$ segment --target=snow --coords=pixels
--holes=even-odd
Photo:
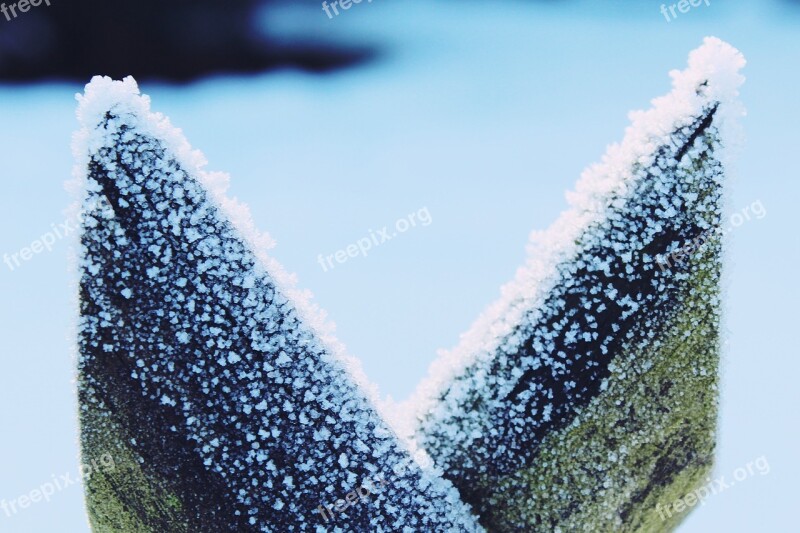
[[[790,410],[773,406],[797,404],[777,400],[797,372],[783,353],[792,342],[789,324],[794,298],[763,301],[793,274],[798,248],[784,246],[793,239],[792,202],[798,196],[792,161],[792,126],[800,109],[795,103],[796,71],[785,66],[798,63],[793,3],[719,3],[708,16],[678,25],[665,23],[651,5],[601,6],[588,5],[579,14],[567,3],[492,4],[431,9],[430,3],[382,4],[383,15],[364,17],[359,28],[336,24],[335,32],[355,40],[366,32],[380,44],[393,35],[394,53],[364,68],[318,77],[287,71],[250,76],[217,77],[189,85],[141,84],[216,166],[233,172],[235,193],[250,204],[259,225],[279,241],[272,253],[298,275],[335,319],[340,336],[383,390],[402,400],[417,383],[439,345],[450,345],[494,295],[520,257],[524,229],[548,226],[562,206],[560,193],[621,129],[626,109],[663,89],[670,80],[660,75],[708,32],[723,36],[760,61],[747,80],[749,149],[742,155],[741,178],[732,190],[736,209],[758,197],[768,203],[774,222],[745,228],[733,235],[733,283],[728,294],[733,336],[723,381],[728,404],[721,421],[720,472],[731,472],[750,449],[771,438],[788,465],[793,453],[773,428],[792,427]],[[5,273],[6,353],[26,353],[24,358],[10,357],[3,388],[5,403],[18,401],[32,389],[19,375],[34,375],[55,402],[18,402],[25,416],[7,420],[17,438],[5,441],[6,455],[20,458],[5,471],[7,484],[22,488],[38,486],[34,467],[46,451],[55,472],[77,465],[74,413],[69,336],[41,334],[40,316],[48,316],[53,330],[68,330],[72,306],[53,306],[54,298],[66,301],[73,291],[64,264],[68,244],[62,241],[48,257],[38,256],[36,266]],[[6,251],[12,252],[62,219],[66,197],[57,183],[72,164],[67,142],[75,120],[71,100],[78,84],[59,82],[3,87],[5,170],[10,189],[2,196]],[[358,189],[363,209],[350,222],[380,223],[417,205],[418,191],[425,190],[437,214],[436,232],[406,248],[386,248],[392,261],[362,263],[377,282],[323,273],[311,255],[354,233],[322,184]],[[80,490],[42,509],[15,518],[31,532],[59,527],[87,532]],[[696,510],[683,530],[707,529],[758,514],[756,501],[737,491],[715,505]],[[771,502],[766,519],[779,530],[791,491],[776,479],[764,488]],[[464,234],[474,243],[491,243],[492,252],[471,263],[462,256]],[[410,194],[386,195],[384,188],[369,189],[377,174]],[[389,301],[396,321],[384,328],[385,313],[364,313]],[[557,60],[528,44],[533,33],[559,55]],[[408,151],[403,164],[387,166],[399,145]],[[742,410],[774,413],[742,424]],[[418,313],[418,294],[429,294],[427,315]],[[425,271],[403,277],[425,255]],[[435,177],[459,175],[460,189]],[[393,278],[393,290],[379,290],[387,278]],[[58,437],[65,445],[41,448]],[[774,335],[744,335],[750,328]],[[473,207],[488,217],[470,217]]]
[[[566,195],[571,207],[546,231],[532,231],[528,245],[528,259],[524,267],[519,269],[514,280],[501,288],[501,298],[489,307],[462,337],[458,346],[450,351],[443,351],[431,367],[428,375],[402,410],[396,410],[393,422],[401,432],[408,432],[413,423],[431,410],[442,392],[448,388],[452,380],[477,360],[490,358],[506,340],[503,351],[511,351],[522,339],[511,334],[521,323],[535,323],[540,314],[539,308],[554,286],[565,279],[562,266],[578,255],[580,249],[575,243],[586,229],[601,222],[610,215],[608,207],[620,207],[626,194],[641,176],[631,172],[632,165],[652,165],[657,147],[670,143],[673,131],[688,124],[714,101],[720,104],[713,121],[726,141],[723,149],[717,150],[717,156],[726,164],[741,141],[741,130],[738,121],[745,113],[737,95],[744,78],[739,72],[746,62],[740,52],[718,38],[706,37],[702,46],[690,53],[687,70],[670,72],[674,89],[667,95],[653,100],[651,110],[630,112],[631,123],[621,143],[610,146],[601,163],[590,166],[583,173],[574,190]],[[617,299],[618,289],[609,285],[605,290],[606,299],[613,301]],[[696,200],[696,194],[689,192],[684,199],[688,202]],[[635,251],[629,250],[620,255],[628,261]],[[596,270],[606,270],[602,264],[596,264]],[[605,303],[599,303],[598,311],[605,309]]]
[[[132,423],[126,430],[137,434],[135,452],[157,468],[173,468],[175,450],[162,441],[157,416],[146,422],[157,406],[184,420],[169,428],[181,427],[192,453],[221,480],[225,493],[211,498],[235,495],[236,505],[227,515],[202,506],[189,512],[203,513],[219,527],[241,527],[240,516],[262,531],[305,527],[326,494],[345,494],[354,489],[351,482],[372,463],[387,473],[400,462],[409,466],[374,501],[374,506],[356,506],[341,515],[355,528],[377,523],[380,528],[403,527],[418,530],[435,524],[441,529],[480,530],[466,505],[459,502],[454,488],[432,469],[419,466],[413,447],[399,440],[376,410],[374,387],[367,384],[354,358],[345,355],[305,293],[293,289],[294,280],[265,251],[269,238],[256,231],[246,207],[225,196],[227,177],[202,170],[205,160],[162,115],[150,112],[148,97],[140,95],[132,77],[119,82],[96,76],[78,98],[81,129],[75,137],[77,191],[82,191],[86,222],[82,227],[81,282],[85,296],[79,328],[79,369],[88,387],[83,400],[103,413],[104,404],[94,391],[113,397],[132,386],[142,394],[135,402],[126,395],[125,408],[114,416]],[[141,372],[107,373],[108,355],[97,342],[101,337],[121,363]],[[102,265],[100,277],[88,274],[88,265]],[[123,284],[122,301],[112,291]],[[250,398],[262,398],[253,411]],[[282,513],[263,512],[268,505]],[[154,268],[156,259],[167,268]],[[373,433],[378,438],[361,441]]]
[[[674,87],[668,95],[654,99],[650,110],[633,112],[623,142],[610,146],[602,161],[584,171],[573,192],[566,194],[570,206],[548,230],[531,233],[527,261],[513,281],[502,287],[500,299],[493,303],[461,338],[454,350],[443,352],[431,366],[429,375],[393,422],[401,433],[412,434],[460,489],[472,491],[478,482],[488,488],[494,480],[531,466],[536,448],[550,432],[581,418],[591,399],[603,389],[616,355],[660,348],[652,328],[636,337],[646,319],[665,323],[684,302],[691,278],[716,279],[715,264],[692,263],[690,269],[671,268],[663,272],[655,268],[649,254],[672,251],[709,226],[720,225],[725,200],[720,185],[741,134],[736,121],[745,113],[737,97],[744,60],[739,51],[711,36],[689,56],[688,69],[670,72]],[[713,335],[719,321],[720,298],[713,293],[701,294],[703,323],[694,330]],[[491,487],[469,502],[486,506]],[[722,250],[717,242],[711,252],[718,262]],[[626,379],[625,369],[617,369],[619,379]]]

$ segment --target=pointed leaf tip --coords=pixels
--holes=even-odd
[[[106,452],[114,456],[117,469],[92,475],[86,484],[87,509],[95,530],[134,531],[261,531],[318,530],[335,521],[358,530],[389,529],[480,531],[450,483],[420,469],[327,344],[308,326],[293,297],[275,280],[276,263],[261,264],[220,200],[209,195],[203,175],[186,155],[192,152],[179,130],[149,110],[149,99],[140,95],[132,77],[121,82],[95,77],[80,100],[82,124],[78,171],[86,187],[81,232],[78,382],[82,452],[87,460]],[[340,514],[324,510],[381,474],[389,483],[383,491]]]
[[[746,60],[739,50],[716,37],[705,37],[703,44],[691,52],[688,59],[688,68],[682,72],[672,71],[674,86],[677,90],[695,94],[707,102],[720,102],[723,106],[738,101],[739,89],[746,79],[740,72],[746,64]]]
[[[125,109],[137,114],[149,111],[149,97],[141,95],[136,81],[131,75],[119,81],[106,76],[94,76],[90,82],[86,84],[84,94],[76,93],[76,99],[79,103],[77,110],[77,116],[82,126],[91,129],[99,126],[109,111],[117,109]]]

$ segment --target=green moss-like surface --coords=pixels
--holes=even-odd
[[[719,243],[714,238],[685,268],[693,271],[683,305],[663,335],[657,336],[641,350],[630,350],[614,358],[604,391],[591,402],[570,425],[547,436],[538,448],[529,466],[501,479],[483,479],[479,489],[486,497],[480,512],[482,524],[490,531],[627,531],[656,532],[673,530],[692,508],[676,514],[671,505],[705,483],[713,464],[717,407],[719,350],[718,341],[718,309],[708,309],[707,297],[717,297],[719,265],[716,259]]]
[[[170,533],[189,532],[187,517],[183,516],[183,510],[179,497],[168,490],[165,480],[155,478],[144,470],[127,443],[127,438],[108,412],[102,412],[90,402],[81,414],[82,432],[83,464],[91,464],[93,460],[100,465],[85,482],[86,505],[90,524],[94,532],[164,533],[159,524],[170,524]],[[103,456],[113,458],[113,465],[105,468],[101,460]]]

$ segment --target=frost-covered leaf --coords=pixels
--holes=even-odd
[[[654,100],[651,111],[636,113],[621,145],[611,147],[603,162],[587,170],[569,199],[572,206],[548,231],[533,235],[530,259],[494,304],[463,337],[460,346],[440,358],[414,400],[417,439],[479,514],[482,525],[492,531],[653,531],[673,528],[685,514],[658,512],[705,482],[713,461],[717,407],[720,328],[721,223],[723,206],[724,162],[742,109],[737,100],[743,57],[727,44],[711,37],[690,55],[688,70],[672,73],[675,85],[670,95]]]
[[[224,196],[225,177],[202,172],[202,157],[191,150],[180,132],[161,116],[150,112],[148,97],[140,96],[135,82],[95,78],[81,97],[78,115],[83,127],[76,137],[77,175],[84,194],[80,263],[79,387],[82,450],[85,464],[104,454],[112,454],[116,469],[95,472],[85,484],[91,526],[97,531],[173,532],[220,531],[480,531],[452,485],[418,464],[377,413],[357,366],[345,357],[315,316],[315,312],[275,261],[252,250],[263,250],[269,241],[254,232],[246,210]],[[342,499],[348,504],[344,510],[332,509],[324,519],[319,506],[334,506]],[[357,490],[357,501],[346,499]]]

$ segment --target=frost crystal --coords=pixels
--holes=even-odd
[[[76,137],[77,174],[84,191],[81,245],[79,351],[79,392],[83,462],[110,452],[117,468],[93,474],[86,484],[89,517],[95,531],[306,531],[329,528],[340,531],[480,531],[451,484],[411,461],[409,451],[378,415],[367,390],[362,388],[355,368],[321,326],[307,302],[294,291],[277,263],[253,252],[269,243],[253,231],[246,211],[221,193],[225,178],[201,171],[202,159],[164,117],[149,111],[149,98],[140,95],[132,77],[120,82],[97,77],[87,87],[77,112],[83,128]],[[359,481],[382,474],[389,483],[366,502],[327,514],[321,512],[359,487]],[[408,466],[400,476],[391,473],[400,462]]]
[[[690,54],[688,70],[672,73],[675,85],[670,95],[654,100],[652,110],[635,113],[622,144],[610,148],[602,163],[587,169],[569,199],[572,206],[548,231],[532,235],[530,259],[514,280],[502,289],[502,296],[463,337],[460,345],[440,358],[412,401],[416,439],[475,509],[483,526],[492,531],[659,531],[671,528],[685,515],[673,512],[662,517],[658,512],[697,487],[712,465],[718,389],[721,243],[718,232],[679,264],[660,259],[720,225],[723,206],[723,146],[729,145],[742,110],[737,100],[744,59],[736,50],[715,38],[707,38],[704,45]]]

